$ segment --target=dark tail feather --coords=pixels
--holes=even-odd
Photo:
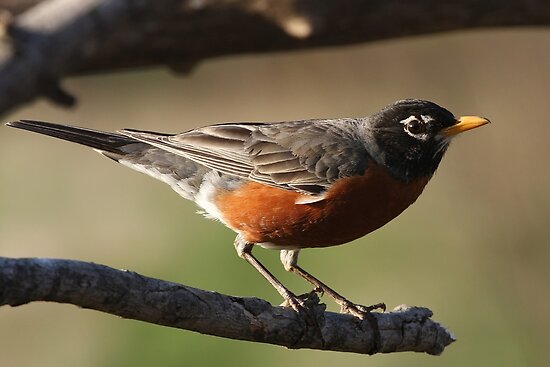
[[[21,120],[9,122],[5,125],[42,134],[81,144],[103,151],[118,154],[125,154],[120,148],[132,143],[137,143],[137,141],[120,134],[103,132],[90,129],[83,128],[40,121],[26,120]]]

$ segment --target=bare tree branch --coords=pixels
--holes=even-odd
[[[314,321],[302,318],[290,308],[272,306],[262,299],[233,297],[143,276],[127,270],[118,270],[102,265],[71,260],[28,258],[15,259],[0,257],[0,306],[5,305],[17,306],[36,301],[46,301],[71,304],[127,318],[229,338],[274,344],[296,349],[305,348],[340,351],[368,354],[413,351],[437,355],[448,345],[454,341],[452,334],[443,327],[430,319],[432,312],[426,308],[402,306],[389,313],[372,313],[372,318],[362,321],[349,315],[326,312],[315,295],[308,299]]]
[[[186,72],[200,60],[223,55],[297,49],[358,43],[390,38],[471,28],[536,25],[550,25],[550,3],[546,0],[504,0],[496,1],[462,0],[441,1],[436,0],[165,0],[0,0],[0,7],[4,12],[0,19],[0,34],[4,34],[4,40],[0,45],[0,114],[40,96],[45,96],[57,103],[68,106],[74,104],[75,98],[60,88],[60,80],[67,75],[125,68],[159,65],[167,65],[177,71]]]

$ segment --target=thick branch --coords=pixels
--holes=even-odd
[[[60,104],[71,105],[75,100],[59,87],[59,80],[69,74],[142,66],[167,65],[178,71],[186,71],[200,60],[223,55],[256,52],[266,52],[348,44],[398,37],[471,28],[550,24],[550,7],[547,0],[503,0],[499,1],[455,0],[448,1],[430,0],[166,0],[0,0],[0,9],[8,10],[0,18],[4,25],[5,40],[0,48],[0,113],[39,96],[45,96]]]
[[[0,257],[0,305],[17,306],[35,301],[47,301],[72,304],[132,319],[229,338],[281,345],[290,348],[305,348],[364,353],[387,353],[401,351],[413,351],[440,354],[454,339],[450,332],[429,318],[433,315],[429,309],[417,307],[401,307],[389,313],[373,313],[369,320],[361,321],[349,315],[326,312],[316,297],[309,300],[315,322],[302,318],[290,308],[272,306],[262,299],[233,297],[143,276],[134,272],[115,269],[102,265],[71,260],[39,259],[35,258],[13,259]]]

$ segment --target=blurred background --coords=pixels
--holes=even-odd
[[[38,303],[0,310],[0,366],[121,366],[246,365],[279,366],[283,363],[304,366],[433,366],[438,365],[545,366],[549,361],[546,351],[550,348],[548,305],[550,301],[550,242],[547,235],[550,213],[550,86],[550,31],[531,29],[451,33],[373,43],[367,45],[288,53],[230,57],[201,63],[188,77],[177,77],[163,68],[72,78],[64,83],[81,101],[75,109],[65,110],[40,101],[13,113],[5,119],[42,119],[109,131],[127,127],[176,133],[211,123],[235,121],[274,121],[321,117],[356,117],[370,114],[395,100],[410,97],[434,100],[457,115],[474,114],[490,117],[493,124],[463,135],[453,143],[437,173],[415,205],[382,229],[344,246],[302,252],[300,264],[353,301],[366,304],[384,301],[390,309],[402,303],[430,307],[435,319],[451,329],[459,340],[438,357],[414,353],[369,356],[305,350],[290,351],[281,347],[229,340],[123,319],[69,305]],[[0,255],[11,257],[51,257],[91,261],[201,288],[238,296],[258,296],[278,305],[281,297],[248,265],[236,256],[232,243],[235,233],[196,214],[195,205],[182,199],[166,185],[117,164],[84,147],[0,126]],[[309,290],[304,281],[284,272],[275,251],[257,249],[255,253],[282,281],[299,294]],[[324,298],[330,310],[337,310],[332,301]]]

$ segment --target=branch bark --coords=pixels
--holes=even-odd
[[[229,338],[279,345],[294,349],[305,348],[351,352],[367,354],[412,351],[438,355],[454,340],[452,334],[443,327],[430,319],[432,312],[426,308],[401,306],[388,313],[372,313],[369,319],[362,321],[349,315],[326,312],[315,295],[307,300],[312,311],[311,319],[301,317],[291,309],[283,307],[274,307],[264,300],[229,296],[143,276],[132,271],[118,270],[102,265],[71,260],[28,258],[15,259],[0,257],[0,306],[5,305],[17,306],[36,301],[46,301],[71,304],[127,318]]]
[[[60,80],[68,75],[146,66],[167,65],[178,72],[186,72],[200,60],[225,55],[341,45],[430,33],[482,27],[537,26],[550,24],[550,6],[547,0],[503,0],[499,1],[455,0],[448,1],[430,0],[401,1],[397,0],[164,0],[0,0],[0,9],[6,10],[0,18],[0,33],[5,36],[0,45],[0,114],[40,96],[44,96],[61,105],[69,106],[75,103],[75,98],[60,87]]]

